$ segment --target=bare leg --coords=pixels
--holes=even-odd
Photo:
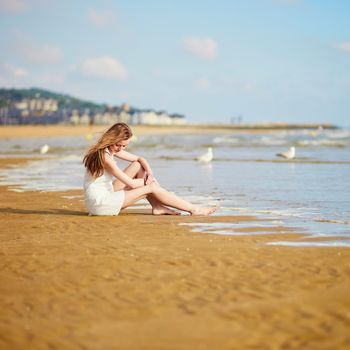
[[[135,189],[125,191],[125,200],[124,198],[123,209],[133,204],[151,193],[161,204],[174,208],[185,211],[193,215],[209,215],[213,213],[218,207],[204,208],[199,208],[175,195],[176,194],[171,193],[153,182],[152,184],[142,187]]]
[[[146,198],[152,207],[152,214],[157,215],[180,215],[180,213],[166,207],[155,198],[152,194],[147,194]],[[146,175],[144,170],[139,162],[135,161],[130,164],[123,170],[129,177],[142,179]],[[126,185],[118,180],[114,180],[113,185],[114,191],[118,191],[124,189],[126,189]]]
[[[122,171],[126,174],[133,179],[135,178],[139,178],[138,174],[142,168],[140,163],[136,161],[131,163]],[[117,191],[122,190],[126,188],[126,184],[122,183],[120,180],[116,179],[113,183],[114,192],[115,191]]]

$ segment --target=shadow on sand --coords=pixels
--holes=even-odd
[[[0,213],[14,214],[25,215],[52,215],[75,216],[88,216],[88,213],[85,211],[80,211],[64,209],[56,209],[58,208],[47,210],[36,210],[26,209],[6,208],[0,208]],[[119,215],[152,215],[151,210],[147,209],[124,209]],[[89,217],[94,217],[93,215]]]

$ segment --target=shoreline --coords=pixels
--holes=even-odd
[[[345,349],[349,345],[350,307],[350,250],[345,248],[297,248],[266,245],[268,241],[276,241],[288,236],[289,240],[300,237],[289,234],[224,236],[190,232],[189,228],[177,223],[225,220],[232,222],[256,222],[254,217],[240,216],[227,217],[153,216],[145,212],[127,211],[116,217],[88,217],[81,200],[69,197],[83,191],[49,192],[32,191],[20,193],[9,191],[6,186],[0,186],[1,259],[0,296],[0,348],[9,349],[94,349],[99,348],[144,349]],[[28,159],[1,159],[0,167],[12,165]]]
[[[320,125],[325,129],[337,129],[337,126],[326,124],[299,124],[297,125],[289,124],[277,124],[245,125],[219,125],[189,124],[181,126],[173,125],[166,126],[136,125],[131,125],[134,134],[139,136],[157,134],[179,134],[183,133],[187,134],[212,133],[221,133],[226,134],[238,132],[241,133],[254,133],[258,134],[286,130],[309,129],[317,129]],[[16,125],[0,126],[0,139],[20,137],[39,137],[62,136],[85,136],[88,134],[96,134],[104,132],[109,126],[107,125],[92,125],[94,126],[82,125],[77,126],[57,124],[58,125]]]

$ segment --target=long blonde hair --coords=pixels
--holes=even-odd
[[[130,139],[133,135],[131,129],[127,124],[123,123],[116,123],[105,132],[100,138],[95,145],[90,148],[84,158],[83,163],[86,168],[91,174],[92,176],[96,178],[102,175],[104,170],[103,161],[103,151],[108,147],[121,141]]]

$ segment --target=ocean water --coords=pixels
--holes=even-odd
[[[230,215],[252,215],[261,220],[253,224],[248,222],[232,223],[223,222],[191,224],[190,229],[205,234],[220,234],[230,235],[247,234],[243,229],[258,224],[257,230],[249,234],[267,234],[272,226],[280,231],[304,233],[299,240],[270,243],[298,247],[335,246],[350,247],[350,130],[317,130],[279,131],[251,134],[240,132],[229,135],[172,135],[140,136],[130,144],[129,151],[144,156],[149,160],[160,183],[166,188],[199,205],[220,204],[220,209],[215,215],[219,217]],[[43,160],[32,161],[23,166],[16,166],[0,171],[0,183],[10,185],[13,190],[21,191],[29,190],[56,191],[81,188],[84,170],[81,162],[86,149],[95,141],[82,137],[70,137],[11,139],[0,140],[0,157],[28,157],[39,156],[40,147],[44,144],[51,146]],[[210,164],[202,164],[195,161],[195,157],[206,152],[208,147],[213,147],[214,159]],[[296,146],[296,158],[292,160],[281,159],[275,155],[286,150],[291,146]],[[121,161],[120,167],[127,166]]]

